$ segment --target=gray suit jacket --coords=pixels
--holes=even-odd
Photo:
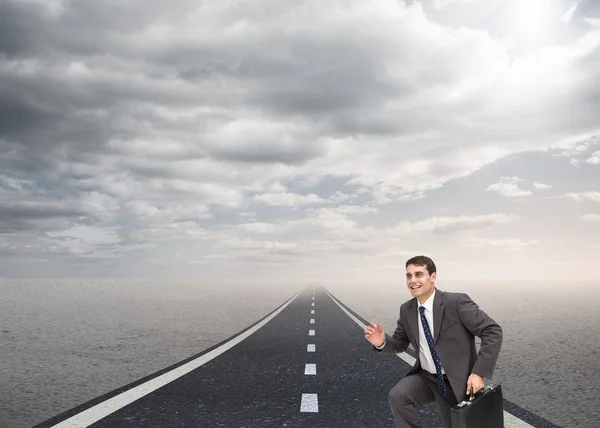
[[[446,292],[437,289],[433,303],[434,345],[458,402],[462,401],[466,396],[467,380],[471,373],[488,378],[492,378],[501,347],[503,335],[502,328],[473,302],[466,293]],[[407,376],[416,372],[420,365],[419,354],[419,331],[417,301],[415,297],[401,305],[400,314],[394,334],[386,339],[385,346],[380,350],[374,347],[377,352],[398,353],[405,351],[411,342],[416,352],[416,363],[407,374]],[[482,338],[479,353],[476,352],[474,336]]]

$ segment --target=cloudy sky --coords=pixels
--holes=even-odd
[[[600,4],[594,0],[371,0],[217,1],[169,0],[3,0],[0,4],[0,277],[193,277],[209,279],[300,280],[395,280],[403,276],[405,259],[418,253],[432,256],[442,275],[455,279],[587,278],[600,254]]]

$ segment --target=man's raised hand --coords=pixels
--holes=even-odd
[[[385,334],[381,324],[370,323],[372,324],[364,329],[365,334],[365,338],[372,344],[377,347],[381,346],[384,342],[385,338]]]

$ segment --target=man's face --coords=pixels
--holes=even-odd
[[[412,296],[424,300],[433,293],[434,284],[437,273],[429,274],[426,267],[411,264],[406,267],[406,280],[408,288]]]

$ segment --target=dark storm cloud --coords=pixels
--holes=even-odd
[[[36,40],[36,35],[43,23],[43,21],[37,13],[32,13],[33,7],[29,8],[10,1],[4,1],[0,3],[0,54],[11,57],[15,57],[33,51],[38,42]]]
[[[401,46],[393,46],[390,53],[377,47],[383,42],[381,34],[377,37],[354,33],[347,28],[334,29],[330,32],[307,25],[302,31],[287,32],[285,21],[277,26],[265,26],[264,30],[242,37],[222,39],[218,38],[208,38],[189,43],[174,42],[168,45],[146,46],[144,58],[152,58],[153,62],[172,66],[181,78],[193,82],[212,82],[216,85],[231,86],[230,100],[260,107],[273,117],[302,115],[316,121],[336,113],[377,107],[386,100],[397,100],[415,94],[418,88],[414,85],[442,84],[452,77],[452,67],[448,67],[444,72],[429,73],[424,70],[405,80],[398,79],[397,74],[386,72],[386,62],[395,56],[400,60],[406,56],[406,62],[410,61],[411,49]],[[224,106],[225,99],[211,98],[213,102]],[[261,16],[263,22],[269,22],[268,16]],[[235,22],[235,16],[231,16],[231,21]],[[258,26],[262,23],[251,23]],[[232,90],[239,87],[239,91]]]
[[[61,227],[66,224],[61,220],[76,219],[81,216],[90,215],[83,210],[57,202],[25,202],[27,201],[13,202],[1,197],[2,201],[0,211],[0,233],[6,234],[10,234],[18,232],[32,232],[36,230],[52,229],[56,227]]]
[[[21,219],[43,219],[68,216],[76,216],[85,214],[82,210],[78,210],[59,203],[33,203],[24,201],[19,203],[11,202],[4,202],[2,207],[0,210],[0,221],[13,217],[17,217]]]
[[[0,137],[8,139],[17,139],[33,132],[37,128],[42,128],[48,131],[52,132],[56,125],[64,120],[65,116],[59,111],[37,104],[35,99],[22,93],[18,95],[7,91],[3,91],[3,95],[0,99]]]
[[[183,11],[179,6],[185,2],[170,2],[168,10],[161,11],[162,2],[152,1],[120,3],[92,2],[64,2],[64,11],[55,15],[36,4],[7,1],[0,4],[0,27],[4,33],[0,39],[0,51],[6,56],[31,61],[18,70],[16,65],[6,62],[0,69],[0,140],[11,147],[9,155],[0,161],[3,170],[19,164],[28,171],[49,172],[63,161],[85,160],[87,154],[111,152],[104,144],[111,139],[127,140],[139,135],[139,124],[150,118],[136,115],[135,106],[141,104],[182,104],[195,102],[196,98],[185,91],[155,82],[146,74],[138,70],[144,66],[120,57],[119,50],[124,44],[121,38],[141,28],[158,16],[167,17]],[[90,73],[68,75],[66,71],[70,61],[85,61]]]
[[[271,141],[240,145],[238,141],[212,141],[211,135],[224,124],[247,112],[260,113],[275,119],[300,117],[306,120],[311,131],[301,136],[305,141],[324,135],[341,136],[361,134],[386,135],[445,127],[447,114],[458,108],[455,104],[440,105],[437,114],[425,115],[421,110],[387,117],[383,105],[416,95],[421,88],[442,88],[465,72],[464,63],[452,60],[454,49],[435,48],[429,51],[432,67],[410,66],[419,56],[420,40],[405,40],[401,37],[407,30],[398,28],[394,39],[373,31],[373,23],[353,32],[349,23],[342,25],[330,20],[312,24],[302,21],[311,15],[295,15],[285,2],[243,3],[233,8],[215,9],[198,2],[174,1],[166,9],[163,2],[138,0],[130,2],[64,2],[64,10],[56,14],[48,13],[39,5],[9,1],[3,3],[2,10],[8,34],[3,50],[6,54],[39,58],[39,70],[29,74],[3,72],[0,90],[4,95],[0,110],[6,113],[0,136],[16,145],[33,146],[46,152],[44,159],[71,160],[76,154],[83,160],[88,153],[120,152],[106,145],[107,141],[150,137],[157,140],[170,136],[191,140],[202,150],[189,156],[209,156],[236,162],[279,162],[298,164],[323,154],[299,140],[292,149],[280,146],[276,137]],[[202,112],[189,121],[160,117],[147,107],[154,104],[173,109],[201,106],[229,110],[216,120],[214,113]],[[168,32],[164,38],[144,33],[153,24],[177,25],[177,19],[191,17],[195,7],[198,21],[197,35],[188,28]],[[90,71],[69,74],[65,71],[71,61],[83,61]],[[254,30],[237,33],[229,30],[236,25]],[[411,71],[403,75],[402,63]],[[590,124],[587,118],[582,120],[582,128]],[[411,98],[412,105],[418,108],[418,100]],[[387,69],[394,62],[398,68]],[[444,69],[435,66],[438,60]],[[186,156],[180,152],[175,159]]]
[[[302,135],[307,140],[314,139],[319,131],[329,128],[333,134],[353,134],[357,125],[352,119],[354,109],[373,109],[385,99],[400,97],[412,93],[410,87],[393,81],[381,71],[384,58],[367,37],[345,33],[287,34],[281,26],[258,32],[254,36],[231,38],[211,37],[200,40],[169,40],[165,43],[145,43],[139,33],[157,20],[167,23],[188,13],[200,5],[193,2],[170,2],[167,9],[162,2],[64,2],[62,12],[50,13],[39,5],[8,1],[2,4],[2,18],[7,22],[2,50],[8,56],[35,60],[29,73],[7,68],[0,70],[1,111],[0,136],[16,148],[8,163],[27,163],[41,172],[61,162],[83,160],[87,156],[120,151],[106,145],[107,141],[172,135],[193,138],[197,146],[207,148],[198,155],[236,162],[283,163],[298,164],[324,153],[299,141],[292,147],[280,147],[278,138],[249,145],[222,140],[215,144],[211,141],[211,133],[236,116],[235,110],[254,106],[253,110],[276,116],[304,116],[317,123],[312,135]],[[258,25],[270,17],[275,19],[290,12],[285,4],[272,4],[265,8],[249,4],[214,16],[226,27],[238,21]],[[202,106],[232,109],[230,114],[215,121],[215,113],[202,113],[189,123],[158,117],[149,109],[140,107],[153,105],[175,108]],[[68,72],[70,65],[82,61],[88,69],[83,72]],[[365,125],[362,132],[382,133],[374,121]],[[350,116],[337,122],[332,120],[336,114]],[[23,147],[45,152],[42,158]],[[388,133],[391,123],[385,123],[383,132]],[[348,130],[338,129],[347,123]]]
[[[231,147],[215,148],[213,154],[218,159],[237,162],[260,163],[273,163],[296,164],[300,164],[322,153],[323,151],[312,145],[309,149],[297,146],[282,149],[273,145],[264,146],[259,144],[249,151],[247,147]]]
[[[139,30],[149,23],[159,19],[172,18],[184,14],[193,2],[176,0],[169,1],[168,9],[164,7],[164,2],[159,0],[133,0],[125,2],[83,1],[64,0],[54,13],[51,3],[42,6],[42,2],[23,2],[16,0],[5,0],[0,5],[0,52],[11,57],[26,57],[44,54],[53,56],[60,55],[78,55],[89,56],[108,53],[118,47],[122,36]]]

